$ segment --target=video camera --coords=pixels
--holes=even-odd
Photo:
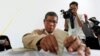
[[[93,27],[92,28],[96,36],[100,35],[100,28],[99,24],[100,22],[98,20],[97,21],[95,17],[91,17],[89,20],[94,23]]]
[[[67,19],[71,17],[72,13],[71,14],[71,9],[70,9],[67,11],[62,10],[59,12],[62,12],[64,20],[65,19]]]
[[[62,10],[59,12],[62,12],[64,20],[65,19],[70,19],[71,27],[73,30],[74,26],[74,19],[72,14],[71,9],[70,9],[66,11]]]
[[[95,17],[90,17],[92,18],[88,19],[94,23],[94,25],[98,25],[100,22],[98,20],[97,21]]]

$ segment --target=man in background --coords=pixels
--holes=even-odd
[[[83,23],[82,25],[83,20],[83,16],[82,15],[77,13],[78,7],[78,3],[74,1],[72,2],[71,2],[69,6],[69,10],[65,12],[65,14],[63,16],[65,20],[65,26],[64,24],[65,28],[65,29],[63,30],[68,31],[69,35],[75,35],[80,37],[80,39],[85,40],[85,36],[82,30],[82,27]]]

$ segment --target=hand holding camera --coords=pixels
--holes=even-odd
[[[63,14],[63,18],[66,19],[70,18],[72,15],[71,9],[70,9],[66,11],[63,10],[59,11]]]

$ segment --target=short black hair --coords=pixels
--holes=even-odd
[[[48,16],[56,16],[58,21],[58,17],[56,13],[51,11],[52,12],[47,12],[45,16],[44,20],[46,20]]]
[[[74,4],[77,6],[78,6],[78,2],[74,1],[73,0],[70,4],[70,6]]]

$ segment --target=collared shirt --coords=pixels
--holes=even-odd
[[[76,18],[74,20],[74,29],[72,29],[70,25],[72,25],[70,23],[70,19],[66,19],[68,23],[68,28],[69,26],[68,33],[70,35],[76,35],[80,37],[80,39],[85,39],[85,36],[83,32],[81,27],[79,25]],[[82,15],[78,15],[78,16],[81,22],[83,20]]]
[[[35,30],[31,33],[25,36],[23,36],[22,42],[23,40],[24,47],[29,48],[36,50],[38,50],[37,47],[37,45],[35,44],[37,44],[39,40],[48,35],[50,34],[46,31],[47,30],[42,29],[39,29]],[[51,35],[52,33],[55,37],[57,41],[59,48],[59,50],[62,50],[63,46],[63,42],[66,37],[68,37],[68,33],[62,30],[56,29],[51,33]]]

